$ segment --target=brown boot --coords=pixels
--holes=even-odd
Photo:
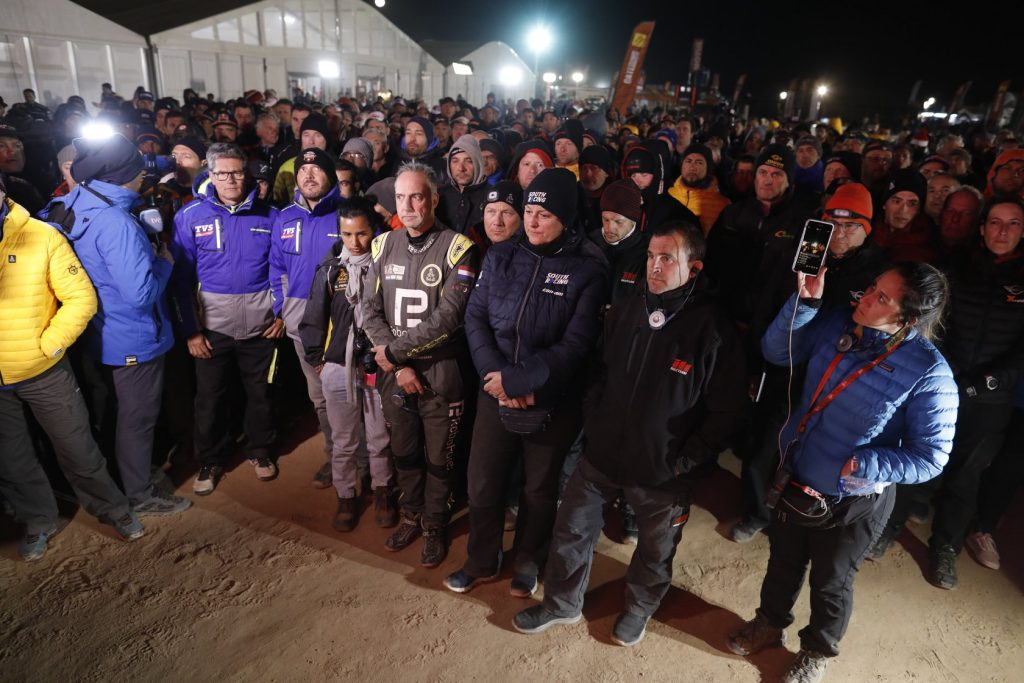
[[[379,527],[384,528],[391,528],[398,524],[399,516],[399,512],[395,503],[393,494],[389,487],[378,487],[373,489],[374,495],[375,520]]]
[[[332,525],[335,530],[341,532],[347,532],[351,531],[356,527],[358,520],[358,498],[352,497],[350,498],[338,498],[338,506],[337,511],[332,521]]]

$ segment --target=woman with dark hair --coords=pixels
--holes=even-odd
[[[744,656],[785,642],[785,630],[794,620],[792,611],[810,564],[811,616],[809,625],[800,631],[801,649],[784,681],[821,681],[829,658],[837,655],[852,612],[852,581],[873,542],[879,536],[894,504],[894,483],[919,483],[939,475],[951,450],[958,404],[957,390],[951,369],[932,342],[940,325],[949,289],[944,275],[930,264],[903,262],[880,275],[862,297],[854,310],[820,310],[826,269],[817,278],[798,274],[798,293],[787,302],[761,341],[766,360],[777,365],[807,364],[807,377],[801,399],[780,433],[780,464],[767,499],[776,512],[769,530],[770,556],[755,618],[728,637],[729,649]]]

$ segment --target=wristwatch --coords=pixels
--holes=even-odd
[[[999,382],[997,378],[991,375],[985,375],[984,378],[986,388],[990,391],[996,391],[999,387]]]

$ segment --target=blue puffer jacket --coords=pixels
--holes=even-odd
[[[247,339],[260,335],[274,320],[273,304],[269,275],[269,260],[271,231],[278,213],[276,209],[256,197],[255,190],[241,203],[230,208],[219,202],[212,183],[206,183],[198,190],[197,199],[182,208],[175,216],[171,248],[175,263],[172,279],[172,287],[178,315],[179,334],[187,338],[204,329],[218,332],[236,339]],[[199,306],[198,319],[195,304]]]
[[[123,366],[146,362],[165,354],[174,343],[166,292],[173,267],[168,261],[158,257],[139,223],[129,212],[133,204],[139,200],[138,194],[121,186],[94,180],[78,186],[68,194],[55,200],[42,214],[43,219],[55,212],[55,205],[61,204],[73,222],[67,236],[97,291],[98,309],[80,340],[90,357],[106,365]]]
[[[600,335],[601,327],[600,312],[608,298],[607,263],[598,248],[578,232],[569,231],[561,248],[552,255],[540,255],[530,248],[522,231],[510,239],[493,246],[487,251],[479,277],[467,307],[465,327],[474,363],[481,377],[493,371],[501,371],[502,384],[509,397],[522,397],[534,392],[538,406],[552,407],[569,392],[582,392],[582,381],[573,383]]]
[[[807,377],[801,397],[782,433],[782,448],[787,449],[786,466],[796,480],[825,494],[840,495],[839,473],[851,456],[856,456],[858,467],[851,476],[877,483],[920,483],[938,475],[946,463],[952,446],[958,407],[958,391],[948,364],[932,343],[913,332],[888,358],[847,387],[829,406],[809,419],[806,430],[795,445],[790,445],[818,384],[837,353],[836,344],[841,335],[854,329],[849,310],[822,311],[797,300],[796,294],[790,298],[762,339],[762,350],[767,361],[783,367],[789,364],[789,325],[797,305],[792,342],[794,364],[807,363]],[[888,335],[866,327],[859,348],[846,353],[820,394],[825,397],[837,384],[882,354]]]
[[[317,204],[311,212],[297,189],[293,202],[280,211],[272,229],[270,260],[270,276],[274,300],[274,313],[284,319],[288,335],[299,340],[299,328],[316,270],[321,262],[340,237],[337,212],[341,198],[336,184]]]

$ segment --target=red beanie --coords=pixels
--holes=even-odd
[[[866,234],[870,234],[872,227],[871,223],[873,212],[872,198],[867,188],[861,183],[850,182],[841,185],[825,206],[825,212],[826,216],[833,219],[841,218],[860,222]]]

